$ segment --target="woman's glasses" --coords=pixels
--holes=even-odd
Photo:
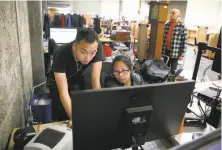
[[[122,70],[120,71],[118,70],[114,71],[114,75],[120,75],[121,74],[125,75],[131,70],[127,69],[124,69],[126,70]]]

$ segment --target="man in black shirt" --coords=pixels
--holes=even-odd
[[[84,28],[77,33],[76,40],[61,47],[57,49],[54,53],[53,61],[52,70],[50,78],[50,91],[52,98],[52,114],[53,120],[57,121],[68,120],[72,116],[71,104],[70,91],[83,89],[83,79],[82,74],[87,67],[91,64],[92,66],[91,79],[92,77],[92,86],[95,90],[101,88],[100,83],[100,74],[102,66],[102,60],[104,60],[104,56],[103,52],[102,45],[99,41],[98,37],[96,33],[93,29],[88,28]]]

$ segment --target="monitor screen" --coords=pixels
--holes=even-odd
[[[142,143],[178,134],[179,128],[182,121],[193,90],[195,82],[193,81],[183,81],[185,82],[154,84],[137,86],[127,87],[112,88],[96,90],[77,91],[71,93],[72,103],[73,138],[74,145],[74,149],[82,149],[80,150],[94,149],[101,150],[130,147],[131,137],[135,135],[141,137],[145,137],[144,141],[140,142]]]
[[[76,38],[77,33],[77,29],[67,29],[55,28],[51,28],[50,31],[50,38],[54,39],[56,43],[61,44],[63,44],[71,42],[75,40]]]

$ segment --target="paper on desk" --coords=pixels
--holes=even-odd
[[[156,141],[147,142],[143,145],[142,146],[144,150],[166,150],[165,146],[162,144],[160,140],[154,140]],[[112,149],[115,150],[123,150],[119,148],[117,149]],[[128,148],[127,150],[132,150],[132,148]]]
[[[188,132],[180,134],[174,136],[175,140],[180,144],[182,144],[192,141],[192,139],[193,133],[202,132],[205,134],[207,134],[215,130],[215,128],[208,124],[207,123],[207,127],[206,128],[202,130],[202,128],[198,127],[189,127],[192,128],[192,131],[197,131],[195,132]]]

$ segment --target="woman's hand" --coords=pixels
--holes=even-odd
[[[179,61],[183,60],[183,57],[181,55],[178,59]]]

